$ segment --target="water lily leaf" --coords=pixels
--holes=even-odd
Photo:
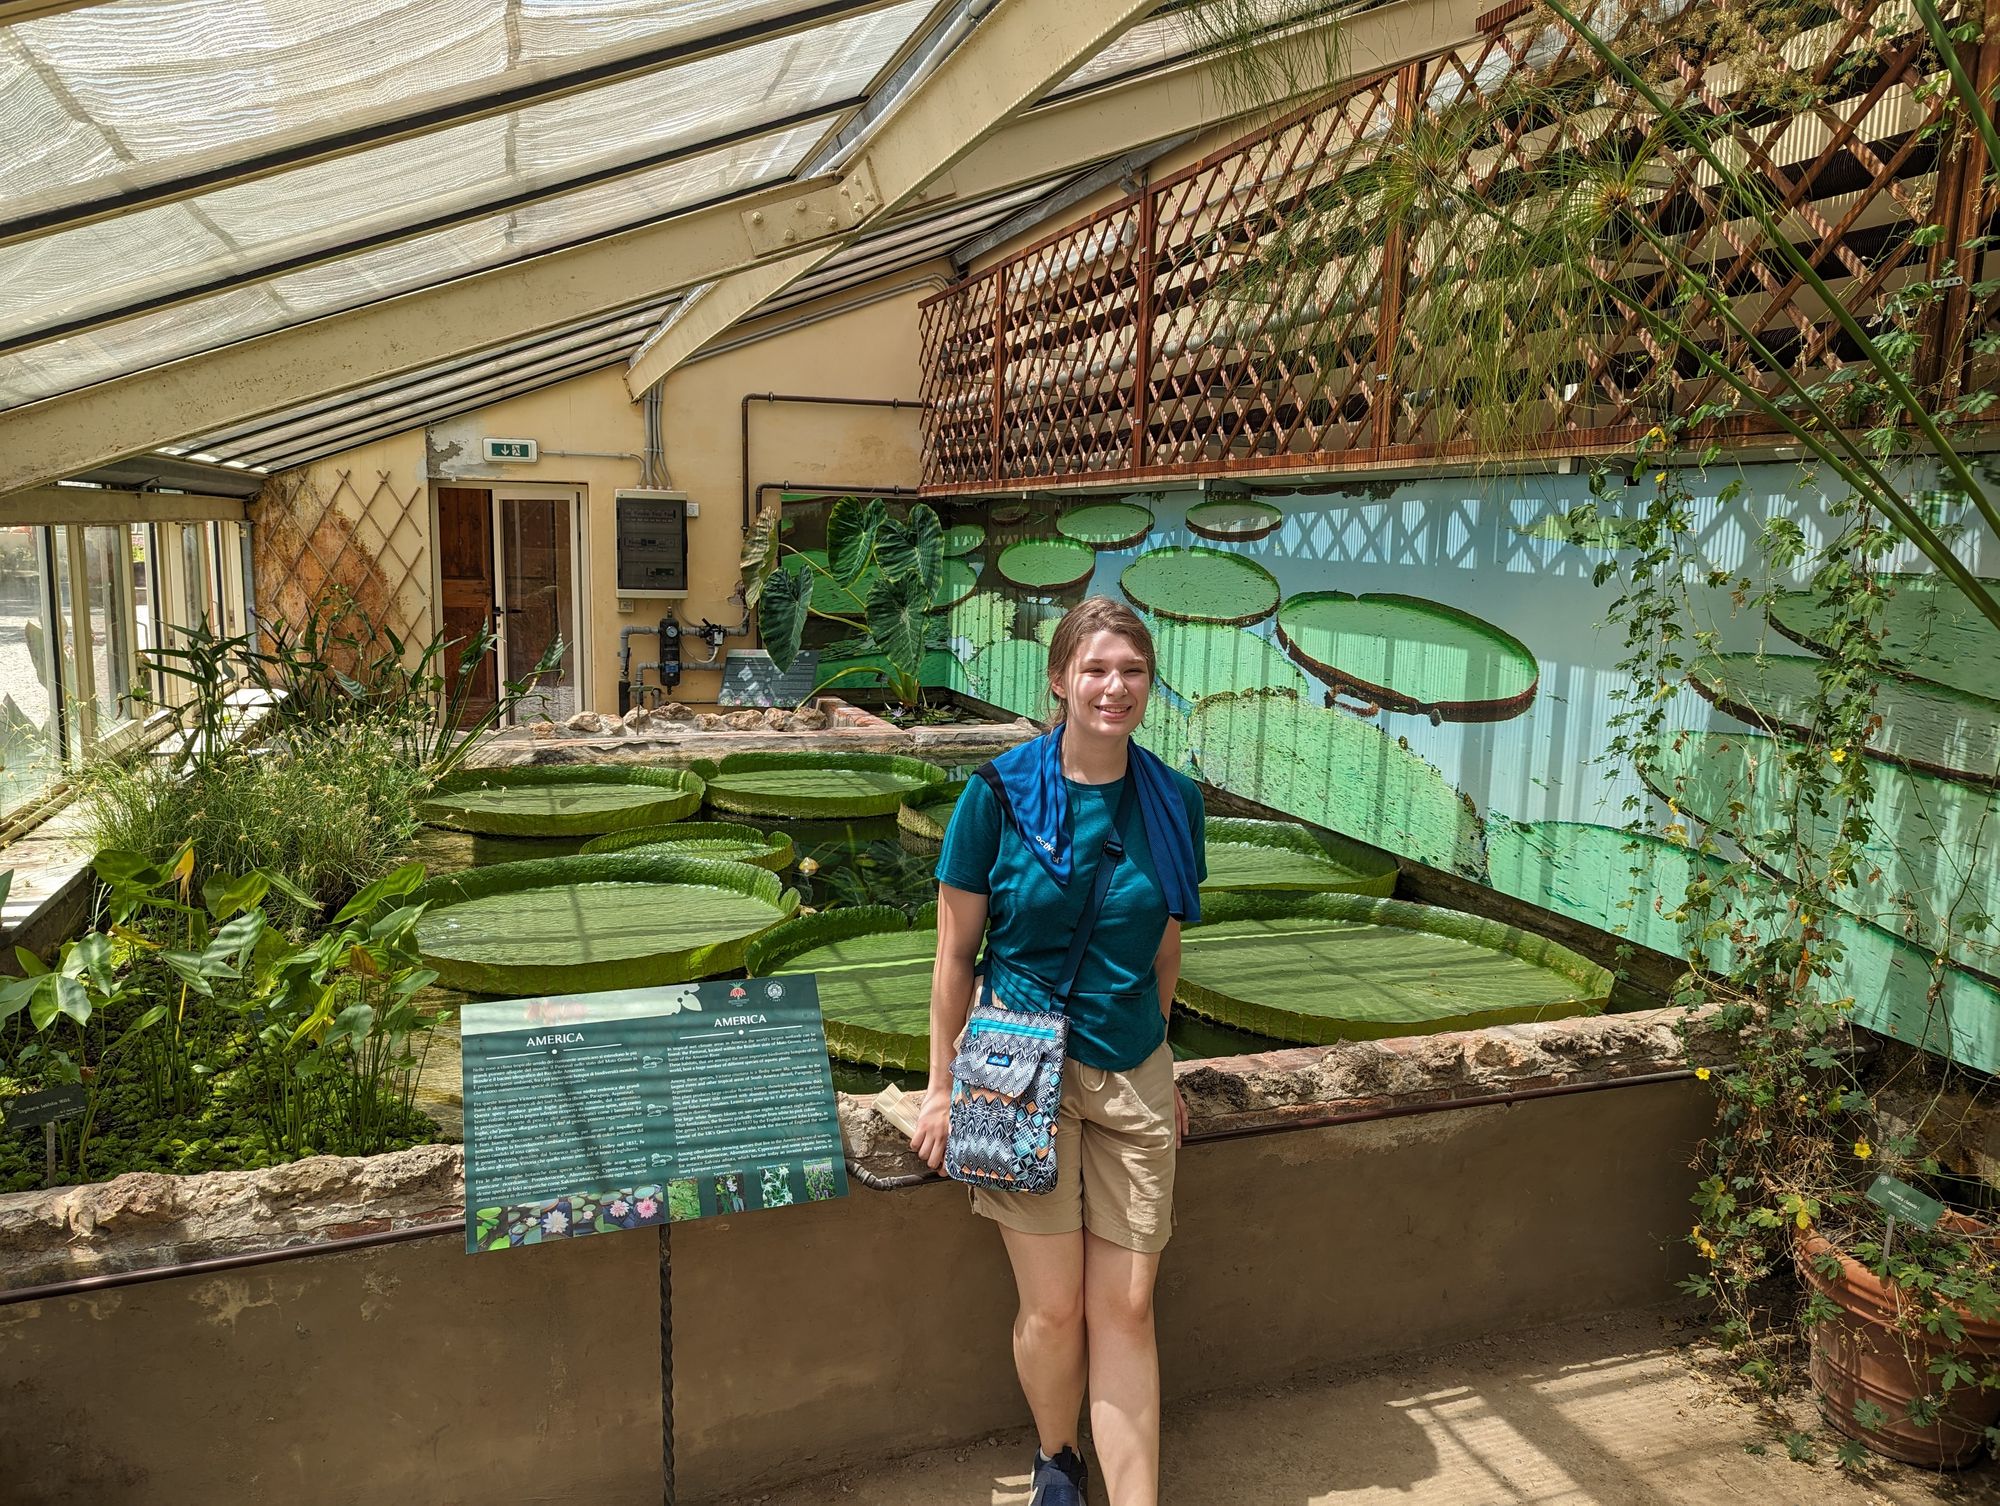
[[[431,797],[419,805],[419,817],[430,824],[488,836],[585,836],[674,821],[693,813],[703,798],[703,781],[689,770],[631,765],[556,765],[458,771],[441,781]]]
[[[899,755],[772,752],[732,754],[724,758],[707,784],[707,799],[715,808],[757,817],[838,819],[893,814],[904,798],[946,781],[946,770],[924,761]]]
[[[788,672],[798,655],[804,627],[813,594],[814,574],[810,564],[800,562],[772,572],[767,579],[757,609],[759,633],[778,673]]]
[[[853,906],[789,920],[753,941],[745,962],[752,976],[810,973],[815,975],[829,1054],[843,1060],[922,1072],[928,1065],[930,987],[937,946],[934,911],[929,926],[915,930],[905,913],[888,906]]]

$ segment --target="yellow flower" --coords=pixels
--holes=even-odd
[[[1667,437],[1666,433],[1662,427],[1656,425],[1649,430],[1645,436],[1647,440],[1657,442],[1664,441]]]
[[[1656,486],[1664,486],[1668,479],[1666,470],[1662,470],[1657,472],[1654,478]]]
[[[1844,762],[1846,756],[1846,749],[1837,747],[1831,751],[1830,756],[1831,760],[1837,765]]]
[[[1711,1076],[1711,1070],[1704,1066],[1695,1068],[1695,1075],[1700,1080],[1707,1081]]]
[[[1864,1137],[1856,1141],[1853,1148],[1855,1154],[1858,1158],[1867,1159],[1873,1154],[1873,1148]]]

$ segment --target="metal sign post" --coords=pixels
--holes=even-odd
[[[659,1265],[659,1339],[662,1397],[663,1506],[676,1506],[674,1445],[672,1316],[671,1245],[671,1223],[662,1223],[658,1231]]]

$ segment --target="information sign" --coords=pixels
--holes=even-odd
[[[18,1130],[52,1123],[57,1120],[84,1114],[87,1104],[87,1091],[82,1084],[70,1084],[14,1096],[0,1102],[0,1115],[7,1129]]]
[[[729,650],[725,656],[721,682],[717,695],[717,704],[758,708],[795,707],[816,687],[818,672],[818,650],[800,650],[789,670],[779,674],[767,650]]]
[[[1943,1214],[1944,1203],[1902,1180],[1886,1174],[1880,1174],[1867,1190],[1865,1196],[1892,1217],[1926,1230],[1934,1229]]]
[[[541,999],[467,1004],[462,1011],[467,1249],[477,1252],[833,1198],[846,1193],[845,1167],[814,978],[803,975],[769,979],[729,980]]]

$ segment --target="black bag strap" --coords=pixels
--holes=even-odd
[[[1129,768],[1093,878],[1092,888],[1077,921],[1059,979],[1051,995],[1052,1006],[1059,1011],[1065,1009],[1118,863],[1123,859],[1125,849],[1122,831],[1132,808],[1137,775]],[[991,761],[981,765],[975,774],[990,786],[1008,824],[1017,824],[1004,784]],[[980,962],[982,1004],[991,1000],[990,969],[984,956]]]

